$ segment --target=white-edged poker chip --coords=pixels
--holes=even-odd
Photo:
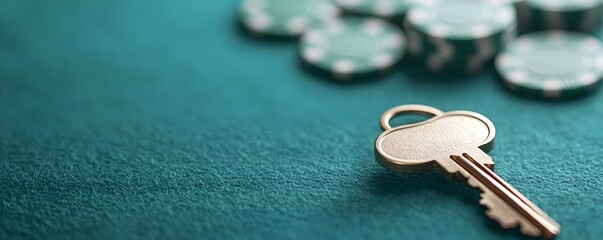
[[[308,64],[323,71],[329,72],[337,79],[348,80],[358,76],[374,73],[384,72],[396,64],[403,56],[405,52],[405,38],[401,30],[393,24],[377,18],[359,17],[347,17],[323,25],[310,28],[302,35],[299,48],[301,59]]]
[[[329,21],[339,16],[340,11],[331,0],[242,0],[239,7],[239,16],[244,26],[251,32],[270,36],[285,37],[293,37],[298,36],[311,25]]]
[[[495,1],[473,0],[444,0],[429,4],[423,4],[417,5],[409,11],[407,21],[414,27],[424,33],[431,36],[446,39],[461,40],[465,39],[470,40],[477,38],[487,37],[511,27],[516,23],[515,11],[511,4]]]
[[[559,31],[551,31],[547,32],[539,32],[527,34],[509,43],[497,57],[495,61],[495,68],[507,86],[514,91],[521,91],[535,96],[547,98],[561,98],[579,95],[591,91],[600,81],[603,76],[603,45],[599,40],[589,35],[580,33]]]

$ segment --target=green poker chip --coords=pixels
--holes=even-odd
[[[336,20],[326,24],[310,28],[302,35],[299,50],[302,61],[310,68],[326,74],[339,80],[348,80],[379,75],[386,72],[403,58],[405,51],[405,38],[401,30],[393,24],[377,18],[359,17],[350,17]]]
[[[591,36],[581,33],[558,31],[547,31],[527,34],[508,44],[495,60],[495,67],[505,84],[510,90],[527,94],[538,97],[551,98],[562,98],[578,96],[594,90],[603,76],[603,46],[599,40]]]
[[[588,33],[593,33],[600,29],[602,24],[601,20],[603,11],[603,0],[526,0],[527,14],[525,18],[529,21],[527,31],[552,30],[563,30],[578,31]]]
[[[263,35],[281,37],[293,37],[298,36],[310,25],[332,20],[338,16],[340,11],[331,0],[244,0],[240,3],[239,10],[239,16],[244,26],[251,32],[259,35]]]
[[[467,74],[476,73],[482,70],[505,44],[516,35],[516,15],[511,1],[456,0],[428,1],[414,7],[408,12],[404,25],[408,38],[409,51],[410,55],[421,58],[428,69],[432,72],[450,74]]]
[[[432,4],[424,4],[418,5],[409,12],[408,21],[420,31],[425,33],[430,36],[445,39],[462,40],[488,37],[510,27],[515,24],[515,13],[513,7],[508,4],[494,4],[487,1],[479,0],[445,0],[443,1],[438,1]]]
[[[365,16],[374,16],[387,18],[391,18],[402,17],[408,10],[418,0],[336,0],[337,5],[348,12]]]

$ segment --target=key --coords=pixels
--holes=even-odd
[[[519,226],[522,233],[534,237],[553,238],[559,234],[561,226],[518,191],[493,172],[494,163],[491,157],[485,154],[493,148],[495,129],[491,121],[480,114],[468,111],[454,111],[445,113],[432,107],[421,105],[402,105],[388,110],[382,115],[380,123],[383,131],[375,141],[375,158],[383,166],[397,172],[408,173],[419,173],[431,171],[439,172],[447,179],[465,180],[470,187],[478,188],[481,192],[480,203],[488,208],[486,214],[501,225],[505,229]],[[405,113],[418,113],[432,117],[422,122],[400,126],[393,128],[389,125],[390,118]]]

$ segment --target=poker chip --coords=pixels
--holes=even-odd
[[[430,71],[444,73],[476,73],[483,69],[486,64],[490,62],[496,53],[511,39],[516,35],[516,16],[512,5],[508,2],[473,0],[448,0],[444,1],[435,1],[431,4],[423,4],[415,6],[409,11],[404,25],[409,41],[409,53],[424,60],[426,66]]]
[[[603,46],[599,40],[586,34],[581,33],[558,31],[547,31],[527,34],[508,44],[498,56],[495,61],[495,67],[505,84],[510,90],[539,97],[550,98],[562,98],[578,96],[593,90],[599,83],[603,75]]]
[[[335,3],[347,12],[353,13],[358,15],[369,16],[374,16],[386,18],[395,20],[397,19],[401,20],[409,8],[413,5],[416,0],[336,0]]]
[[[527,31],[552,30],[563,30],[578,31],[586,33],[594,33],[601,27],[601,23],[603,8],[603,1],[599,0],[526,0],[527,13],[526,18],[529,23]]]
[[[281,37],[292,37],[299,36],[308,26],[331,20],[339,15],[340,11],[330,0],[243,0],[240,5],[239,10],[240,18],[244,26],[251,32],[259,35],[263,35]]]
[[[299,48],[301,60],[310,68],[329,75],[339,80],[347,80],[373,76],[387,72],[402,58],[405,52],[405,39],[401,30],[393,24],[377,18],[359,17],[348,17],[315,27],[311,27],[302,35]]]

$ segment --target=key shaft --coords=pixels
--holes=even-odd
[[[541,232],[535,236],[541,235],[545,238],[551,238],[559,234],[560,230],[560,225],[547,215],[526,197],[497,175],[492,170],[476,161],[473,157],[466,153],[459,155],[451,155],[450,158],[451,159],[472,177],[490,190],[511,207],[525,219],[537,228]]]

